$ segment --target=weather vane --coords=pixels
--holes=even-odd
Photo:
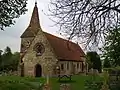
[[[37,0],[35,0],[35,4],[37,5]]]

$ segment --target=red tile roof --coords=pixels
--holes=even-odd
[[[45,32],[44,33],[52,47],[58,59],[63,60],[73,60],[78,61],[82,61],[84,60],[80,58],[85,56],[85,54],[78,44],[76,44],[70,41],[57,37],[53,35],[49,34]]]

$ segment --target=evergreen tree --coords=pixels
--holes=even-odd
[[[103,50],[103,56],[101,56],[105,58],[104,61],[104,62],[108,62],[105,60],[109,60],[109,61],[113,67],[120,66],[120,29],[114,29],[113,31],[112,29],[110,33],[109,31],[107,38],[105,40],[106,42],[104,46],[102,52]]]
[[[97,53],[98,52],[87,52],[87,61],[90,60],[88,61],[92,64],[91,65],[88,63],[93,69],[97,69],[100,73],[101,72],[101,68],[102,68],[100,57]]]
[[[11,60],[11,61],[9,65],[9,67],[10,65],[9,70],[16,71],[18,68],[19,61],[20,57],[20,53],[18,52],[16,52],[12,55]]]
[[[3,54],[3,58],[6,60],[11,58],[12,54],[10,47],[7,46]]]
[[[8,71],[13,70],[11,71],[16,71],[18,67],[20,57],[20,53],[18,52],[16,52],[12,54],[12,52],[10,48],[10,47],[7,46],[4,51],[2,55],[2,51],[0,49],[0,71]]]
[[[11,58],[13,54],[12,53],[10,47],[7,46],[5,49],[2,57],[3,57],[2,64],[2,69],[5,70],[10,69],[8,67],[11,61]]]

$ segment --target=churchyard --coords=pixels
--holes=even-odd
[[[0,90],[46,90],[48,89],[43,89],[44,87],[45,82],[46,84],[46,78],[41,77],[41,78],[26,77],[12,76],[0,76]],[[85,88],[86,81],[90,81],[92,79],[91,76],[81,75],[74,75],[73,77],[72,75],[72,79],[71,81],[67,78],[63,78],[59,81],[58,79],[60,78],[50,78],[49,82],[50,86],[50,90],[91,90],[89,89],[85,89],[86,87]],[[97,76],[95,76],[95,82],[99,82],[98,83],[103,79],[101,77]],[[65,89],[66,88],[68,89]]]
[[[69,78],[65,77],[64,77],[59,80],[59,77],[50,77],[49,79],[45,77],[38,77],[40,78],[34,77],[22,77],[15,75],[5,74],[0,76],[0,90],[119,90],[120,86],[119,88],[120,81],[119,72],[120,72],[117,68],[113,69],[110,68],[110,69],[105,69],[105,71],[107,70],[108,72],[109,73],[105,72],[99,73],[95,72],[94,74],[94,72],[90,72],[86,74],[82,74],[76,75],[71,76],[71,81]]]

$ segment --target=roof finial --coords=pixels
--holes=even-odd
[[[37,5],[37,0],[35,0],[35,5]]]

